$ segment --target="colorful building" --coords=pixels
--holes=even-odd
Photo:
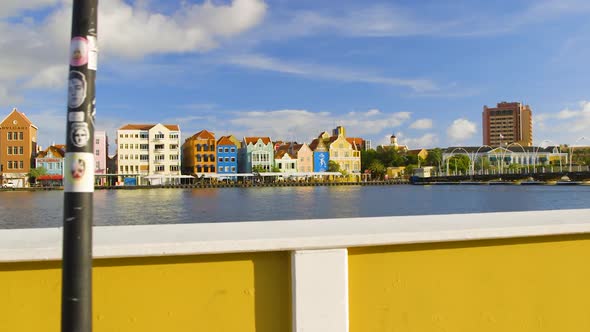
[[[494,146],[506,145],[512,143],[518,143],[523,146],[533,146],[532,110],[529,105],[524,105],[518,102],[501,102],[495,107],[490,107],[484,106],[482,114],[483,145]]]
[[[313,158],[314,160],[313,152],[307,144],[303,143],[304,144],[294,144],[289,147],[290,154],[297,158],[297,172],[314,172]]]
[[[240,169],[240,173],[250,173],[254,170],[260,169],[266,171],[271,171],[274,161],[274,145],[269,137],[244,137],[242,147],[239,152],[239,158],[238,165]]]
[[[38,153],[35,159],[35,167],[38,168],[42,167],[46,170],[46,174],[39,176],[36,180],[43,185],[56,185],[60,186],[63,185],[64,165],[65,149],[65,145],[53,145]]]
[[[226,175],[227,174],[236,174],[238,171],[238,151],[240,143],[233,135],[228,136],[222,136],[217,142],[217,166],[218,174]]]
[[[108,169],[107,165],[108,153],[108,139],[107,135],[105,131],[95,131],[94,135],[95,165],[95,173],[97,180],[97,184],[102,185],[106,184],[107,180],[106,175],[117,171],[114,169]]]
[[[182,147],[183,155],[183,174],[198,175],[217,173],[217,153],[216,148],[217,144],[214,133],[212,133],[206,130],[201,130],[201,131],[186,139]]]
[[[37,150],[37,134],[38,128],[27,118],[25,114],[14,108],[10,114],[0,122],[0,176],[2,184],[8,182],[13,183],[15,187],[23,187],[27,186],[28,174],[34,165],[34,160]]]
[[[287,148],[283,149],[280,149],[276,152],[274,157],[275,167],[278,168],[279,172],[284,173],[292,173],[297,172],[297,158],[289,152]]]
[[[313,140],[309,147],[313,152],[313,172],[327,172],[328,170],[330,157],[328,149],[324,142],[324,139],[322,139],[322,135],[319,137]]]

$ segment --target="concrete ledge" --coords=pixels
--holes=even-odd
[[[94,258],[102,258],[180,255],[244,252],[344,248],[368,246],[458,241],[590,233],[590,209],[570,210],[539,211],[390,217],[305,220],[217,223],[94,227]],[[55,260],[61,259],[62,228],[22,229],[0,230],[0,262]]]

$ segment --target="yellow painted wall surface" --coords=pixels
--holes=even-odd
[[[445,331],[455,332],[542,331],[552,332],[557,331],[590,331],[590,235],[547,237],[527,239],[515,239],[432,244],[424,244],[350,249],[349,264],[350,317],[351,332],[391,331],[410,332]]]
[[[288,253],[284,252],[260,253],[117,259],[104,259],[94,261],[93,326],[95,331],[142,331],[245,331],[270,332],[291,330],[290,262]],[[0,263],[0,330],[13,332],[26,331],[59,331],[60,313],[61,271],[59,262]]]

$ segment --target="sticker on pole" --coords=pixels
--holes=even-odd
[[[97,70],[98,54],[98,45],[96,36],[87,36],[88,44],[88,69],[96,71]]]
[[[89,131],[88,124],[84,122],[73,122],[71,124],[70,139],[72,144],[77,147],[85,147],[90,139],[90,135]]]
[[[65,156],[64,174],[65,178],[64,187],[65,192],[94,192],[94,153],[66,153]]]
[[[75,37],[71,39],[70,52],[70,66],[82,66],[88,63],[89,59],[89,42],[86,38],[82,37]]]
[[[68,107],[73,108],[77,108],[81,106],[84,102],[86,98],[87,84],[85,75],[83,73],[76,71],[70,71],[69,75],[68,88]]]

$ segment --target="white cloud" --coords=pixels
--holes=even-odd
[[[402,143],[408,146],[409,149],[434,148],[433,147],[437,146],[438,142],[438,138],[435,134],[431,133],[428,133],[424,135],[419,137],[413,138],[405,138]]]
[[[267,7],[263,0],[235,0],[229,4],[216,5],[210,1],[199,4],[182,4],[174,13],[167,15],[150,10],[144,1],[137,1],[133,5],[123,0],[101,0],[99,8],[99,44],[101,52],[99,63],[113,57],[126,58],[136,58],[161,53],[203,52],[214,48],[227,39],[235,36],[259,24],[265,16]],[[64,87],[66,80],[68,43],[71,25],[71,2],[62,0],[29,0],[25,1],[3,0],[0,5],[0,48],[2,52],[0,59],[0,91],[10,91],[13,100],[20,100],[26,88]],[[23,18],[19,21],[10,20],[5,18],[25,10],[39,10],[46,9],[49,13],[39,19]]]
[[[460,118],[453,121],[453,123],[448,127],[447,131],[447,135],[452,142],[456,143],[460,143],[465,141],[473,137],[477,133],[477,129],[476,124],[464,118]]]
[[[414,129],[418,129],[423,130],[432,128],[433,124],[431,119],[421,119],[417,120],[410,125],[410,128]]]
[[[241,67],[278,72],[293,75],[311,78],[329,80],[348,82],[355,82],[406,87],[418,92],[436,91],[439,89],[435,83],[427,79],[407,79],[385,76],[373,73],[369,70],[361,71],[356,71],[348,69],[321,65],[298,63],[292,63],[269,57],[256,54],[243,54],[225,58],[227,63]]]
[[[366,112],[359,112],[338,117],[328,112],[312,112],[305,110],[288,110],[256,111],[235,113],[233,118],[230,122],[236,133],[253,136],[258,135],[272,136],[270,138],[291,139],[308,142],[322,132],[332,130],[337,124],[345,127],[347,136],[352,137],[375,135],[383,131],[389,131],[399,126],[409,119],[410,113],[405,112],[393,113],[383,113],[378,116],[372,115],[370,119],[362,115],[375,113],[370,110]]]

